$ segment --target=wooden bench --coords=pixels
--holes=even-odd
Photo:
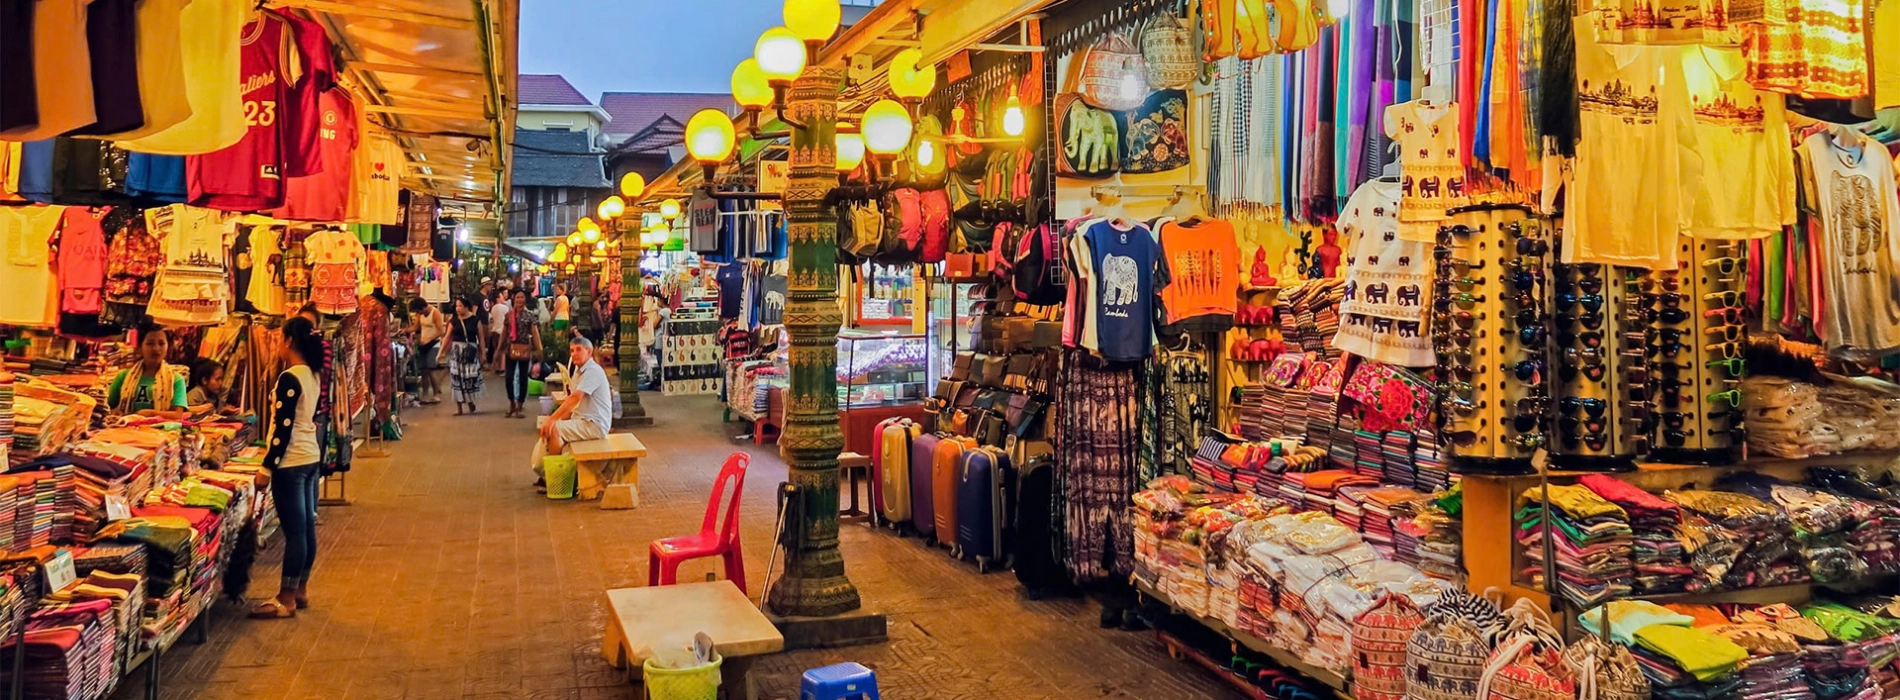
[[[602,499],[602,508],[637,508],[639,499],[639,460],[647,455],[647,450],[642,442],[632,433],[611,433],[606,439],[576,442],[568,445],[568,453],[575,458],[577,465],[577,497],[585,500]],[[627,491],[626,498],[615,495],[605,498],[609,490],[619,490],[621,486]]]
[[[784,650],[784,637],[739,589],[728,580],[649,587],[607,590],[609,610],[601,651],[610,664],[627,670],[632,681],[640,682],[645,655],[653,650],[689,648],[696,633],[706,632],[721,658],[722,694],[732,700],[756,698],[756,689],[751,685],[749,670],[756,657]]]

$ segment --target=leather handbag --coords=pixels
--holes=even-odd
[[[1019,390],[1028,390],[1038,357],[1030,354],[1014,354],[1009,357],[1005,370],[1004,385],[1009,388]]]
[[[1032,398],[1027,400],[1015,419],[1010,424],[1010,432],[1019,439],[1027,439],[1036,433],[1048,403],[1042,400]]]
[[[958,353],[953,360],[953,365],[950,374],[950,379],[961,381],[967,381],[970,377],[974,359],[972,353]]]
[[[988,387],[999,388],[1003,387],[1003,379],[1006,369],[1008,357],[998,355],[989,355],[984,358],[980,365],[978,370],[981,383]]]
[[[1027,316],[1012,316],[1002,319],[1003,331],[1003,342],[1006,347],[1011,350],[1028,347],[1032,340],[1037,320]]]
[[[971,407],[981,410],[990,411],[996,409],[998,403],[1005,401],[1008,394],[999,390],[990,388],[980,388]]]
[[[954,408],[961,409],[969,408],[973,406],[980,388],[966,383],[960,387],[952,404]]]
[[[1034,324],[1028,346],[1035,349],[1041,349],[1054,348],[1060,345],[1062,328],[1062,323],[1058,321],[1037,320]]]
[[[993,412],[985,412],[976,418],[976,427],[974,437],[983,445],[995,447],[1001,447],[1009,434],[1004,421],[1001,416]]]

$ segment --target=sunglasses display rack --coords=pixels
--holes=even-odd
[[[1545,346],[1547,304],[1541,280],[1531,279],[1532,292],[1521,292],[1516,275],[1521,271],[1534,278],[1545,276],[1551,247],[1543,225],[1521,206],[1485,205],[1456,209],[1438,231],[1432,326],[1436,356],[1441,440],[1449,449],[1454,472],[1487,474],[1532,474],[1533,456],[1548,445],[1544,418],[1549,414],[1549,389],[1541,371],[1524,380],[1506,367],[1523,359],[1542,360]],[[1531,322],[1519,327],[1520,317]]]
[[[1554,439],[1552,464],[1569,471],[1634,471],[1636,455],[1642,451],[1645,433],[1638,421],[1644,409],[1640,401],[1632,401],[1629,386],[1643,386],[1645,368],[1643,323],[1630,321],[1621,310],[1639,301],[1627,282],[1631,271],[1600,264],[1559,264],[1551,270],[1555,312],[1551,317],[1552,358],[1557,371],[1551,372],[1557,391],[1553,414]]]
[[[1674,463],[1721,464],[1735,461],[1743,436],[1740,389],[1746,343],[1743,245],[1738,241],[1705,240],[1680,238],[1679,270],[1653,272],[1640,282],[1645,288],[1640,313],[1648,323],[1649,388],[1651,461]]]

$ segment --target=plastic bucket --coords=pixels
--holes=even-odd
[[[648,700],[716,700],[721,679],[721,667],[723,659],[715,653],[712,663],[683,669],[669,669],[655,666],[652,658],[647,659],[643,665],[643,676]]]
[[[574,457],[567,455],[549,455],[543,458],[543,477],[546,487],[547,499],[562,500],[575,498],[577,486],[577,464]]]

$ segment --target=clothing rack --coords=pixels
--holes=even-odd
[[[1092,197],[1100,197],[1106,195],[1125,197],[1170,197],[1177,198],[1189,193],[1205,193],[1206,189],[1205,185],[1111,185],[1105,184],[1092,186],[1090,192]]]

